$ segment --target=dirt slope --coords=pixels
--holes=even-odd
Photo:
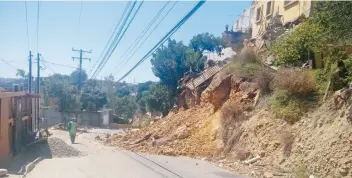
[[[168,155],[184,155],[208,159],[219,165],[252,177],[308,177],[312,174],[316,177],[352,177],[352,127],[345,117],[350,105],[346,105],[339,109],[334,109],[332,100],[312,111],[302,118],[298,123],[291,125],[282,120],[274,118],[267,100],[268,96],[262,97],[256,107],[249,110],[244,109],[245,119],[240,121],[234,121],[224,125],[221,111],[228,105],[235,101],[242,107],[247,105],[251,106],[254,102],[254,97],[257,93],[257,87],[250,81],[232,75],[230,81],[228,76],[224,80],[214,82],[202,93],[202,105],[186,110],[180,110],[176,113],[171,113],[166,117],[136,132],[124,136],[116,135],[112,137],[111,145],[122,147],[129,150]],[[226,139],[221,135],[225,129],[230,130]],[[221,91],[227,91],[230,87],[228,96],[217,94]],[[248,165],[249,160],[253,161]]]

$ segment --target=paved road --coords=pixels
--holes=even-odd
[[[87,154],[87,156],[78,157],[45,159],[36,165],[35,169],[26,176],[26,178],[109,178],[240,178],[240,176],[236,176],[225,170],[214,166],[208,162],[184,157],[153,156],[109,148],[95,142],[91,133],[79,135],[77,139],[78,144],[74,144],[73,147]],[[53,133],[57,136],[65,139],[66,143],[69,143],[68,136],[65,132],[57,132]]]

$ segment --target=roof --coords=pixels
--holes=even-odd
[[[195,78],[190,80],[190,81],[185,84],[185,86],[192,90],[193,90],[209,79],[221,70],[224,66],[220,66],[216,65],[217,66],[210,67],[203,71],[199,76]]]

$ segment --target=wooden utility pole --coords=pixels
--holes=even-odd
[[[32,54],[30,50],[29,52],[29,66],[28,81],[28,93],[31,93],[32,91]]]
[[[77,49],[72,48],[72,51],[76,51],[77,53],[79,51],[80,55],[79,57],[72,57],[73,61],[75,59],[79,59],[79,78],[78,89],[81,90],[82,84],[82,65],[83,59],[91,61],[90,60],[92,59],[88,58],[83,58],[83,53],[89,53],[93,52],[91,50],[89,51],[85,51],[81,49],[80,50],[76,50]]]

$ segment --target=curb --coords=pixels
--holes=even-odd
[[[43,160],[43,159],[44,158],[40,157],[38,158],[24,166],[22,166],[21,171],[21,172],[25,171],[24,172],[21,178],[25,178],[27,174],[31,172],[35,167],[35,165],[39,163],[39,162]]]

